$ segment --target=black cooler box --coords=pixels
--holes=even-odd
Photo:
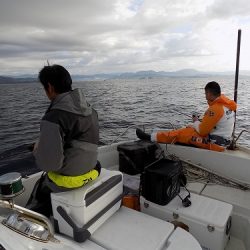
[[[166,159],[162,159],[157,162],[153,164],[149,167],[145,169],[144,173],[141,176],[141,192],[143,197],[147,200],[155,203],[161,205],[166,205],[179,193],[180,189],[181,180],[182,172],[182,166],[180,162],[170,160]]]
[[[127,174],[132,175],[138,174],[143,172],[145,167],[146,167],[157,160],[156,155],[156,151],[158,148],[157,144],[149,141],[138,140],[138,141],[129,142],[124,144],[118,145],[117,149],[119,153],[119,170]]]

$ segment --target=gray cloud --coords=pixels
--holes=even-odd
[[[229,18],[233,16],[238,16],[242,17],[247,16],[249,17],[250,9],[250,1],[246,0],[236,0],[238,1],[230,0],[226,0],[228,1],[222,0],[216,0],[212,5],[207,8],[207,13],[210,18],[216,18],[220,19]]]
[[[0,74],[9,74],[13,72],[23,72],[32,73],[37,72],[47,59],[54,63],[60,63],[71,68],[72,72],[83,73],[94,73],[124,71],[132,71],[152,69],[157,70],[177,70],[183,67],[187,68],[197,65],[197,69],[201,69],[200,59],[206,57],[207,64],[211,64],[221,45],[212,37],[224,30],[234,29],[237,24],[240,24],[244,16],[244,27],[248,27],[250,15],[248,1],[239,0],[236,5],[230,0],[178,0],[174,1],[166,0],[78,0],[46,0],[42,1],[34,0],[0,0]],[[221,38],[222,39],[231,39],[233,31]],[[208,68],[210,66],[203,65],[201,66]]]

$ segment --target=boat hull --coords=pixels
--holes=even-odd
[[[183,160],[199,166],[218,175],[240,183],[250,185],[250,150],[244,147],[240,147],[235,150],[226,150],[223,152],[219,152],[208,150],[187,146],[169,144],[165,147],[168,154],[172,154]]]

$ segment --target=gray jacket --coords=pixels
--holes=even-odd
[[[99,137],[99,126],[97,113],[86,100],[82,89],[76,89],[66,93],[60,94],[52,101],[50,106],[42,119],[40,127],[40,136],[38,146],[34,154],[38,168],[44,171],[54,171],[63,175],[75,176],[83,174],[94,168],[97,162],[97,153]]]

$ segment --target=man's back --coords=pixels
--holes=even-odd
[[[209,103],[209,108],[207,109],[201,122],[198,122],[200,121],[195,122],[194,126],[198,133],[202,136],[206,136],[209,135],[207,134],[220,136],[226,139],[230,139],[230,138],[232,134],[234,122],[234,115],[233,111],[237,110],[236,109],[236,103],[225,96],[224,95],[220,95],[220,96],[213,101],[214,102]]]
[[[65,93],[59,95],[54,99],[42,120],[41,125],[41,133],[38,147],[35,156],[37,161],[38,167],[45,171],[55,171],[61,174],[74,176],[84,174],[95,167],[97,160],[97,150],[99,138],[99,132],[98,117],[96,112],[86,101],[82,90],[76,88],[75,90]],[[50,147],[49,153],[48,151],[48,147]]]

